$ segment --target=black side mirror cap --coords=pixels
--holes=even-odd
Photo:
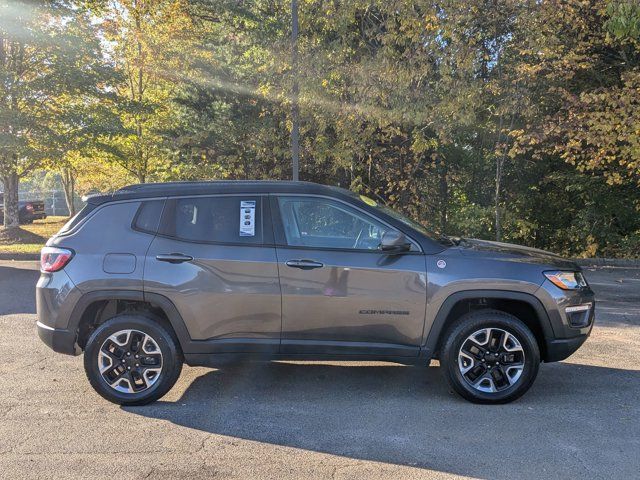
[[[390,230],[383,234],[379,248],[386,253],[402,253],[410,251],[411,245],[406,238],[406,236],[402,233],[394,230]]]

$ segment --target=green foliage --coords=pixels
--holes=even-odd
[[[90,129],[89,123],[78,110],[69,107],[70,99],[83,106],[99,94],[99,82],[103,74],[100,62],[99,45],[86,14],[79,10],[73,10],[66,1],[41,2],[1,1],[0,6],[0,174],[4,176],[12,173],[21,176],[26,175],[50,156],[59,156],[58,147],[76,139],[71,131],[64,129]]]
[[[640,2],[637,0],[613,0],[607,7],[606,13],[610,17],[605,23],[605,29],[619,40],[640,40]]]
[[[640,108],[640,5],[636,0],[534,1],[512,0],[445,0],[436,3],[423,0],[300,0],[300,34],[297,72],[291,64],[290,2],[277,0],[120,0],[107,2],[90,0],[42,4],[28,17],[16,17],[12,24],[31,33],[33,21],[45,32],[34,60],[44,65],[18,95],[29,114],[10,117],[24,124],[29,136],[13,136],[11,147],[24,166],[42,164],[58,169],[82,191],[115,188],[127,182],[181,179],[262,178],[291,178],[290,135],[293,79],[299,83],[301,128],[301,179],[347,187],[393,206],[435,230],[455,235],[502,239],[572,255],[637,255],[640,242]],[[53,15],[72,19],[50,33],[46,19]],[[51,98],[45,110],[30,99]],[[55,58],[61,67],[49,65],[46,58]],[[51,121],[40,121],[52,111]]]

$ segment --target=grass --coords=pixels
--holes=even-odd
[[[0,254],[38,254],[48,239],[60,230],[69,218],[60,216],[52,216],[42,220],[37,220],[31,224],[21,225],[19,229],[12,231],[8,231],[0,227]]]

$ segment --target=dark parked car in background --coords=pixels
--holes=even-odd
[[[43,201],[31,200],[26,201],[19,201],[19,224],[28,224],[38,219],[43,219],[47,217],[45,210],[45,206]],[[4,220],[3,194],[0,192],[0,223]]]
[[[453,389],[468,400],[481,403],[504,403],[520,397],[534,382],[540,363],[562,360],[572,354],[589,336],[594,320],[594,296],[577,264],[549,252],[496,242],[442,237],[372,199],[339,188],[301,182],[239,182],[235,181],[135,185],[110,194],[90,197],[85,208],[48,242],[41,255],[41,274],[36,291],[39,336],[53,350],[70,355],[84,353],[84,365],[90,383],[105,399],[122,404],[143,404],[158,399],[170,389],[180,374],[182,364],[209,365],[226,358],[381,360],[411,365],[427,365],[436,358]]]

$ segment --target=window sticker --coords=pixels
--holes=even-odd
[[[255,213],[256,201],[240,201],[240,214],[239,235],[242,237],[255,236]]]

